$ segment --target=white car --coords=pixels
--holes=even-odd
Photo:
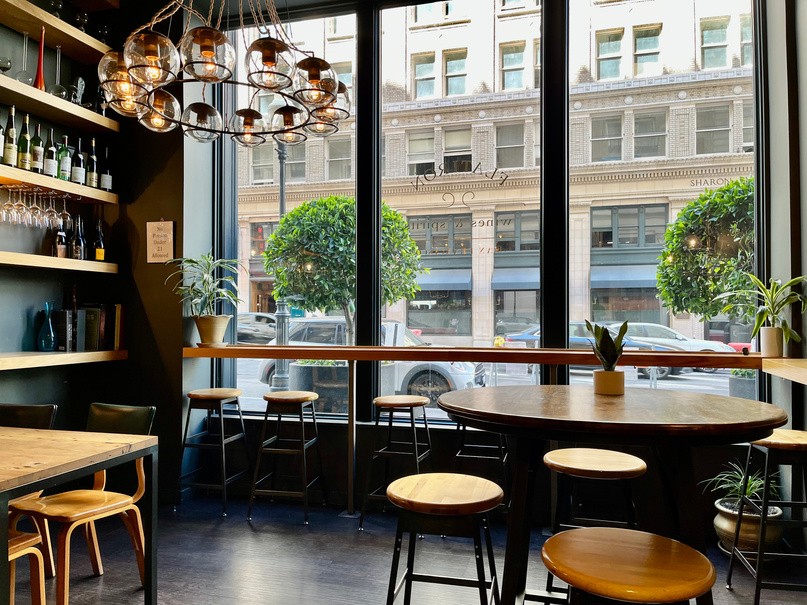
[[[690,338],[668,327],[653,323],[633,323],[629,322],[627,336],[647,343],[665,346],[673,345],[677,348],[688,351],[735,352],[734,348],[722,342]],[[620,324],[616,323],[610,326],[618,328]]]

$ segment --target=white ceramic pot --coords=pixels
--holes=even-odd
[[[762,357],[784,357],[784,347],[783,330],[779,327],[762,327],[760,330],[760,350]]]
[[[594,370],[593,378],[594,380],[593,385],[594,393],[604,395],[624,395],[625,381],[624,372],[620,371],[616,371]]]
[[[210,347],[225,347],[227,344],[223,342],[228,324],[232,316],[228,315],[202,315],[202,316],[193,316],[200,338],[199,346]]]

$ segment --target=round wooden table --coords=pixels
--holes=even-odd
[[[692,471],[691,446],[728,444],[760,439],[787,422],[787,413],[773,405],[745,399],[680,391],[627,388],[624,396],[596,395],[590,386],[543,385],[539,386],[507,386],[453,391],[440,396],[437,404],[453,419],[476,428],[508,435],[513,467],[513,481],[502,587],[502,605],[515,605],[524,601],[535,475],[529,470],[539,467],[546,440],[649,446],[653,448],[668,501],[690,502],[698,495]],[[679,506],[672,511],[674,537],[700,550],[705,551],[705,538],[691,506]]]

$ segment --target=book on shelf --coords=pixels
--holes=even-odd
[[[73,330],[72,311],[68,310],[57,310],[53,312],[52,321],[56,338],[56,351],[65,352],[73,352],[72,336]]]
[[[103,303],[88,302],[83,304],[81,308],[86,310],[88,314],[88,323],[96,318],[90,319],[90,315],[97,315],[97,325],[93,331],[93,336],[97,341],[97,349],[90,349],[88,344],[88,350],[110,350],[112,347],[108,337],[111,331],[109,327],[110,314],[108,309],[111,305]]]
[[[100,337],[101,331],[100,327],[101,315],[101,309],[93,307],[83,307],[79,309],[85,313],[85,351],[97,351],[102,349]]]
[[[113,338],[112,336],[113,344],[112,350],[121,350],[123,347],[123,334],[124,312],[123,304],[116,303],[114,306],[114,321]]]

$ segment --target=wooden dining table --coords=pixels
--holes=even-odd
[[[36,491],[60,485],[87,475],[143,457],[146,476],[146,494],[139,502],[144,530],[145,592],[144,598],[147,605],[157,605],[156,542],[157,510],[157,470],[158,438],[153,436],[0,427],[0,514],[7,518],[9,500]],[[0,605],[9,604],[8,523],[0,523],[0,544],[6,545],[6,554],[0,556]]]
[[[501,605],[521,604],[532,595],[525,594],[536,473],[548,441],[647,446],[651,448],[659,468],[665,499],[671,506],[671,536],[704,552],[706,543],[702,523],[691,503],[699,496],[693,470],[692,447],[738,443],[762,438],[787,422],[787,413],[774,405],[738,398],[681,391],[626,388],[623,396],[596,395],[591,386],[539,385],[535,386],[507,386],[449,392],[439,396],[438,405],[454,420],[475,428],[507,435],[513,473],[501,598]]]

